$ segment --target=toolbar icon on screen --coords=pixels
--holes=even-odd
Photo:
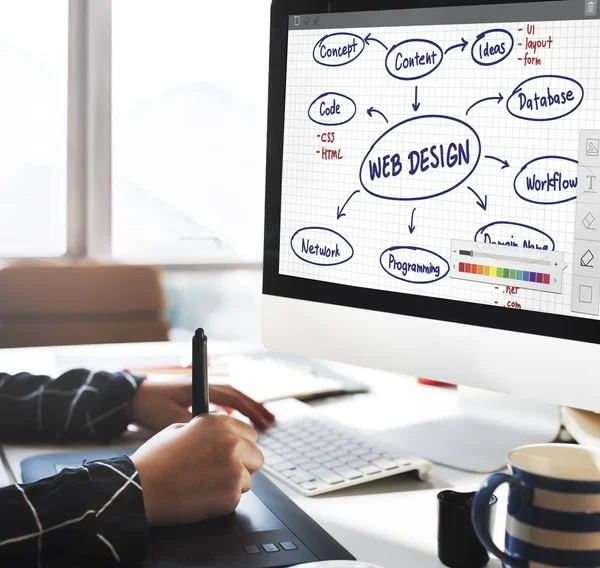
[[[585,12],[586,16],[596,16],[597,12],[597,0],[586,0],[586,5]]]

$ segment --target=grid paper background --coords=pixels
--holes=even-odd
[[[579,129],[600,129],[600,20],[584,20],[564,22],[537,22],[348,29],[344,30],[365,37],[369,32],[389,47],[407,39],[426,38],[446,49],[465,38],[470,43],[462,53],[459,48],[449,52],[436,72],[416,81],[400,81],[390,76],[385,69],[385,48],[372,42],[354,62],[340,67],[326,67],[315,63],[312,53],[316,43],[330,30],[295,30],[289,33],[281,214],[280,274],[361,287],[503,306],[507,298],[494,286],[448,278],[426,285],[409,284],[389,276],[380,265],[381,252],[394,246],[415,246],[430,249],[450,261],[451,239],[473,240],[476,232],[483,226],[499,220],[530,225],[551,235],[569,267],[564,274],[562,294],[519,290],[518,301],[522,308],[570,316],[576,201],[558,205],[533,205],[518,198],[513,189],[514,177],[527,162],[541,156],[558,155],[578,160]],[[441,197],[420,201],[389,201],[372,196],[362,189],[359,179],[360,166],[371,145],[390,127],[416,115],[439,114],[465,120],[481,137],[482,159],[469,181]],[[521,81],[542,74],[564,75],[579,81],[586,91],[580,109],[560,120],[536,123],[514,118],[506,111],[506,100]],[[354,257],[345,264],[328,267],[317,266],[301,260],[294,253],[289,242],[298,229],[315,226],[329,228],[341,234],[354,246]],[[352,98],[358,107],[355,118],[345,125],[330,127],[316,125],[306,115],[311,102],[324,92],[338,92]],[[478,34],[493,28],[508,29],[516,39],[513,51],[503,63],[489,67],[478,66],[471,58],[471,47]],[[553,38],[553,48],[537,51],[543,65],[526,67],[517,59],[524,56],[527,24],[535,24],[535,39]],[[316,152],[323,147],[342,150],[343,160],[324,161]],[[481,98],[498,96],[501,92],[505,99],[500,105],[493,101],[480,104],[465,117],[466,109]],[[488,196],[488,210],[483,212],[467,185]],[[336,144],[322,144],[316,135],[334,130]],[[337,221],[337,210],[355,190],[361,190],[344,209],[345,216]],[[371,106],[387,115],[389,125],[376,113],[371,119],[366,112]],[[511,167],[506,169],[484,155],[492,155],[508,161]],[[413,111],[415,85],[419,87],[420,110]],[[414,207],[416,231],[411,235],[408,229]]]

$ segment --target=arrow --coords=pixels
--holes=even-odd
[[[498,104],[505,98],[503,97],[500,92],[498,97],[491,97],[485,98],[480,100],[475,103],[467,110],[466,115],[470,114],[469,113],[473,108],[481,103],[492,100],[494,100],[498,102]]]
[[[502,164],[503,164],[502,170],[510,167],[510,165],[506,160],[502,160],[496,157],[492,156],[485,156],[485,158],[490,159],[497,161]]]
[[[365,38],[364,40],[366,44],[366,45],[370,45],[369,42],[370,41],[375,42],[381,45],[384,49],[388,50],[387,46],[382,42],[380,40],[371,37],[371,33],[369,33]]]
[[[458,48],[462,46],[461,52],[465,52],[464,51],[467,46],[469,42],[467,41],[463,38],[461,38],[461,43],[452,46],[448,48],[445,52],[445,54],[447,54],[452,50]]]
[[[376,113],[381,115],[388,124],[388,120],[385,115],[381,112],[372,107],[367,110],[367,114],[371,117],[373,116],[373,113]]]
[[[487,210],[487,206],[488,202],[487,195],[483,201],[481,198],[477,193],[477,192],[470,187],[468,185],[468,189],[476,196],[477,200],[477,205],[482,209],[485,211]]]
[[[412,106],[414,111],[417,112],[420,106],[420,103],[418,103],[418,86],[415,86],[415,102]]]
[[[337,212],[337,221],[341,218],[347,216],[343,212],[346,207],[350,201],[356,194],[361,193],[359,192],[361,191],[357,190],[349,197],[341,208],[338,205]]]
[[[416,208],[414,208],[412,214],[411,219],[411,223],[408,227],[411,235],[412,234],[413,234],[416,229],[415,225],[414,224],[414,217],[416,210]]]

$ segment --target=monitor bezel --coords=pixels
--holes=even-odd
[[[600,321],[576,316],[559,315],[527,310],[519,310],[469,302],[363,288],[283,275],[279,274],[281,197],[281,185],[283,162],[288,26],[290,15],[356,12],[365,11],[504,4],[522,4],[564,0],[454,0],[449,2],[436,0],[406,0],[400,8],[395,0],[372,0],[365,4],[363,0],[273,0],[271,8],[270,53],[268,100],[265,224],[263,267],[263,294],[268,295],[435,320],[596,344],[600,344]]]

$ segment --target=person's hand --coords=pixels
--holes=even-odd
[[[209,397],[211,402],[219,406],[236,410],[250,419],[256,425],[261,428],[266,428],[275,421],[275,416],[262,405],[239,391],[228,385],[209,385]]]
[[[151,527],[195,522],[232,513],[239,503],[242,494],[251,488],[251,475],[260,469],[264,462],[263,455],[255,444],[257,436],[252,427],[234,418],[221,415],[207,414],[196,418],[187,424],[174,424],[153,437],[134,453],[131,458],[138,472],[142,487],[145,511],[148,522]]]
[[[132,400],[129,410],[129,418],[134,422],[157,433],[171,424],[189,422],[191,418],[190,408],[192,401],[192,383],[189,377],[144,380],[139,386]],[[262,405],[229,386],[213,385],[209,387],[211,402],[220,406],[231,408],[238,411],[247,417],[258,427],[265,428],[274,421],[274,416]]]

